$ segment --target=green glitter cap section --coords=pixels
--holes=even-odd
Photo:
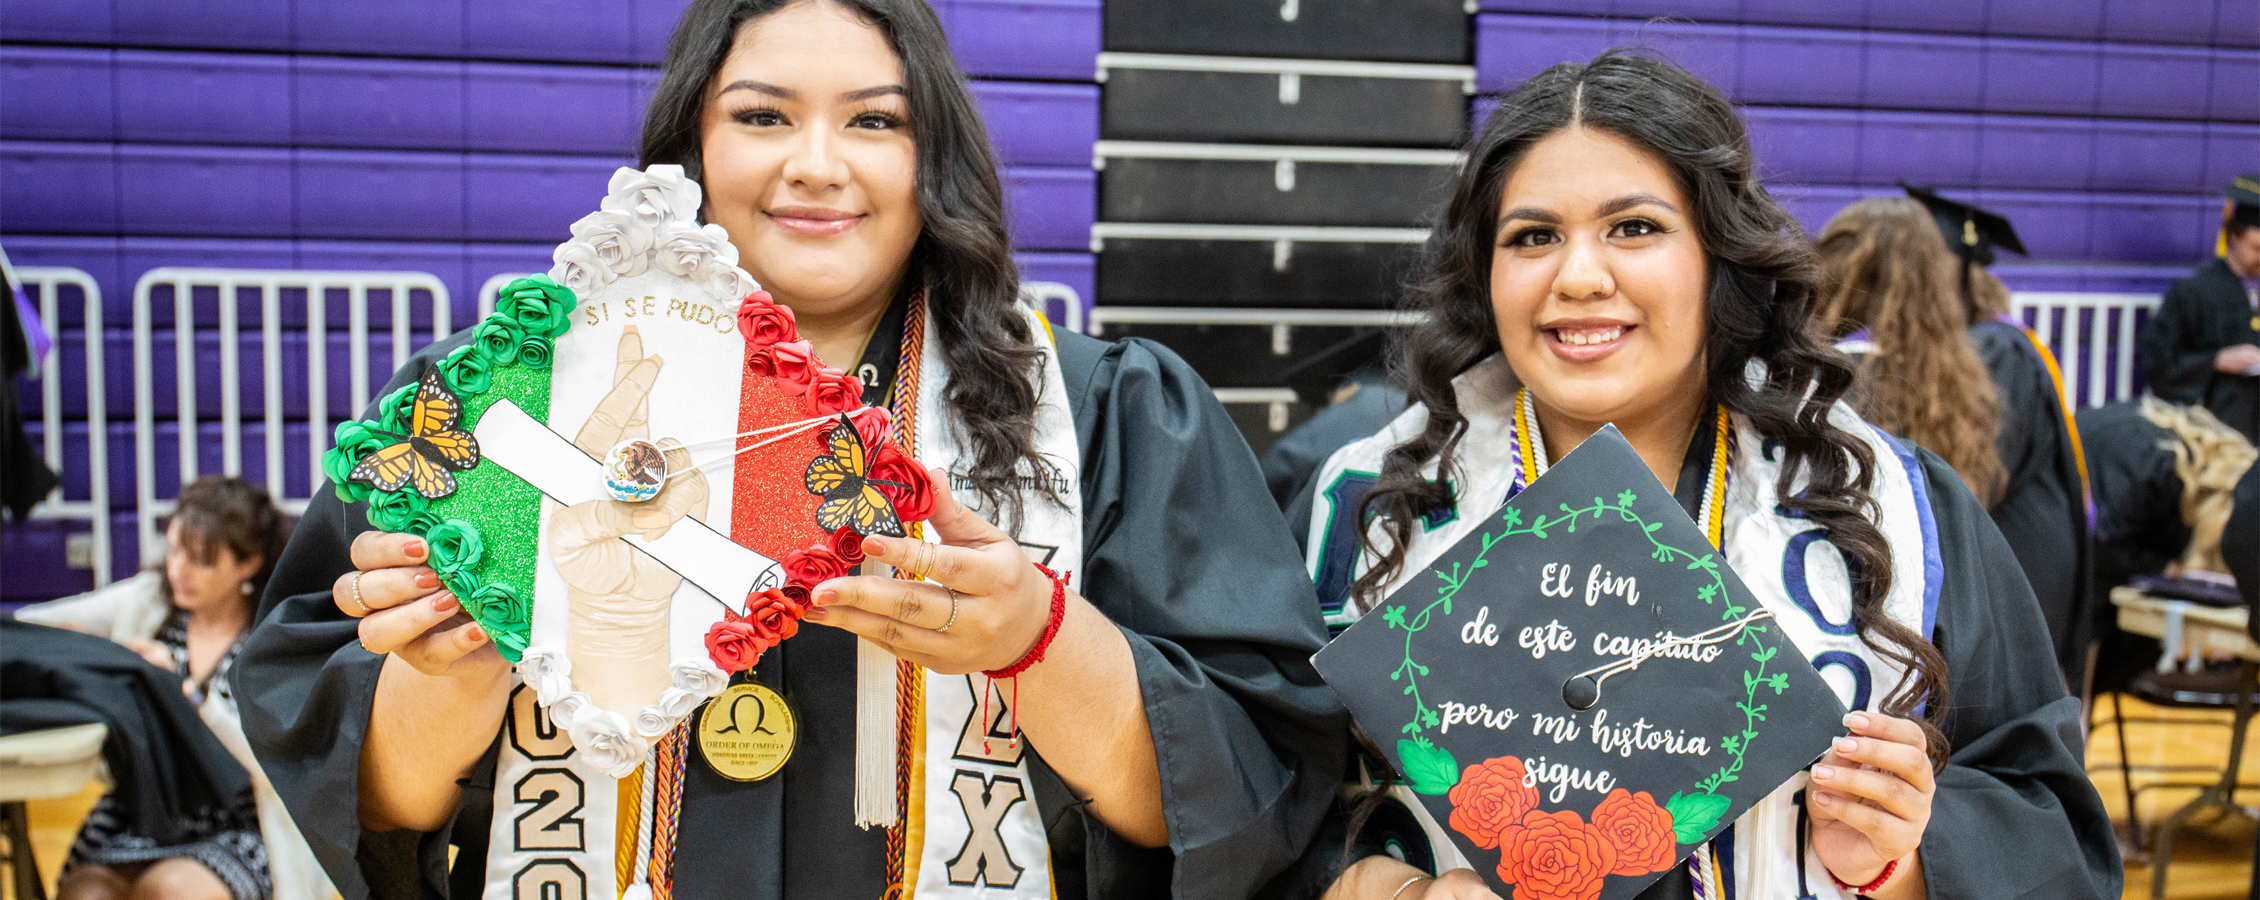
[[[457,474],[457,492],[432,504],[432,512],[441,518],[462,520],[477,527],[486,549],[476,572],[479,582],[508,584],[530,605],[533,599],[538,545],[539,518],[542,496],[539,490],[498,465],[483,464]],[[537,421],[547,422],[551,385],[551,372],[518,365],[498,366],[486,392],[462,397],[465,410],[462,429],[473,429],[486,410],[500,399],[509,399]],[[512,664],[518,663],[522,644],[497,638],[496,647]]]

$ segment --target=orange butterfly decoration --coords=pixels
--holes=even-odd
[[[370,430],[399,440],[368,455],[348,474],[348,480],[368,484],[382,491],[394,492],[409,484],[426,499],[438,500],[454,493],[457,483],[451,471],[471,470],[481,459],[475,435],[456,428],[463,412],[460,400],[445,384],[437,366],[429,368],[419,383],[412,408],[408,435],[374,429]]]

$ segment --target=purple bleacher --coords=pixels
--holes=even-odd
[[[2209,197],[2130,194],[2091,195],[2067,193],[1983,189],[1949,193],[2002,214],[2014,223],[2033,261],[2099,260],[2167,265],[2194,264],[2210,243],[2218,224],[2219,201]],[[1817,231],[1834,213],[1860,197],[1901,195],[1896,187],[1774,185],[1774,193],[1809,231]]]
[[[112,76],[112,50],[102,49],[9,46],[0,46],[0,98],[0,134],[15,139],[107,141],[116,139],[115,98]]]
[[[462,64],[448,61],[361,59],[312,56],[293,57],[289,80],[293,98],[291,111],[292,143],[301,146],[385,146],[407,148],[450,148],[466,146],[467,127]],[[574,135],[573,129],[591,119],[568,117],[537,133],[545,135]]]
[[[1613,45],[1637,44],[1661,50],[1743,102],[1891,108],[2257,121],[2260,111],[2260,52],[2020,38],[1854,31],[1841,29],[1636,21],[1485,13],[1476,17],[1478,84],[1486,91],[1503,91],[1554,62],[1581,61]]]
[[[2015,292],[2082,292],[2162,295],[2173,281],[2191,275],[2192,267],[2174,266],[2080,265],[2016,262],[2017,257],[2005,255],[2006,259],[1989,269]]]
[[[237,147],[0,142],[0,228],[14,232],[446,240],[562,241],[570,223],[593,208],[614,168],[632,163],[627,158]],[[1085,246],[1095,214],[1096,174],[1085,166],[1018,166],[1003,170],[1014,244],[1028,249],[1071,249]]]
[[[273,145],[594,154],[620,159],[635,154],[638,125],[656,75],[654,69],[474,62],[35,47],[0,45],[0,85],[9,101],[0,107],[0,132],[12,139]],[[1088,165],[1097,130],[1098,92],[1094,85],[977,81],[970,85],[1005,164]]]
[[[17,603],[46,600],[93,589],[93,570],[68,567],[66,541],[69,535],[86,533],[90,526],[87,522],[35,519],[13,524],[0,533],[0,570],[9,573],[0,582],[0,602]],[[121,580],[136,573],[138,538],[132,513],[113,514],[111,524],[113,578]]]
[[[971,74],[992,77],[1088,81],[1094,77],[1097,55],[1101,46],[1101,0],[935,0],[934,4],[961,67]]]
[[[1863,182],[1889,184],[1902,181],[1919,184],[1965,185],[1973,183],[1979,163],[1984,131],[1975,117],[1941,118],[1930,114],[1872,110],[1860,110],[1861,125],[1859,168]]]
[[[110,3],[70,3],[53,0],[0,0],[5,40],[179,48],[643,65],[656,65],[686,0],[388,0],[382,3],[322,3],[288,0],[114,0]],[[1082,81],[1092,79],[1100,43],[1100,0],[938,0],[935,5],[962,68],[976,76]]]
[[[2044,37],[2129,42],[2247,47],[2260,46],[2260,5],[2246,0],[2048,0],[1894,0],[1866,3],[1801,0],[1481,0],[1480,9],[1488,13],[1544,13],[1609,16],[1628,19],[1681,18],[1704,22],[1823,26],[1941,33]]]

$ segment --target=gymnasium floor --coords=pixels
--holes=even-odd
[[[2250,883],[2255,824],[2250,818],[2197,826],[2178,833],[2167,896],[2176,900],[2246,900]],[[2136,722],[2128,726],[2129,754],[2137,763],[2218,765],[2226,757],[2228,734],[2226,727],[2191,724],[2156,724]],[[41,870],[51,884],[81,818],[100,794],[92,787],[75,797],[30,803],[33,839]],[[2088,763],[2091,776],[2115,819],[2124,829],[2124,805],[2117,762],[2117,744],[2108,715],[2109,701],[2098,701],[2098,723],[2091,738]],[[2146,822],[2157,822],[2194,794],[2194,789],[2159,789],[2146,791],[2138,798]],[[2176,710],[2163,712],[2131,699],[2125,707],[2128,717],[2166,716],[2227,722],[2229,715]],[[2128,864],[2126,900],[2146,899],[2151,869],[2138,860]],[[2260,754],[2247,753],[2246,781],[2260,783]],[[2239,794],[2240,802],[2260,805],[2260,790]],[[13,891],[0,886],[0,898],[12,898]],[[2147,777],[2137,772],[2137,785]]]

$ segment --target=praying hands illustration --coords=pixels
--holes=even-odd
[[[686,516],[703,523],[709,499],[709,484],[704,474],[692,468],[688,451],[670,437],[655,444],[666,455],[668,471],[684,473],[667,481],[650,501],[632,503],[608,499],[577,503],[555,512],[549,526],[549,549],[558,571],[567,584],[570,607],[566,653],[575,682],[598,707],[629,716],[654,702],[669,685],[669,601],[682,583],[681,576],[620,538],[631,535],[657,539]],[[644,357],[641,336],[633,325],[620,336],[613,388],[596,406],[573,440],[575,447],[600,460],[621,440],[649,437],[649,395],[664,362],[659,355]]]

